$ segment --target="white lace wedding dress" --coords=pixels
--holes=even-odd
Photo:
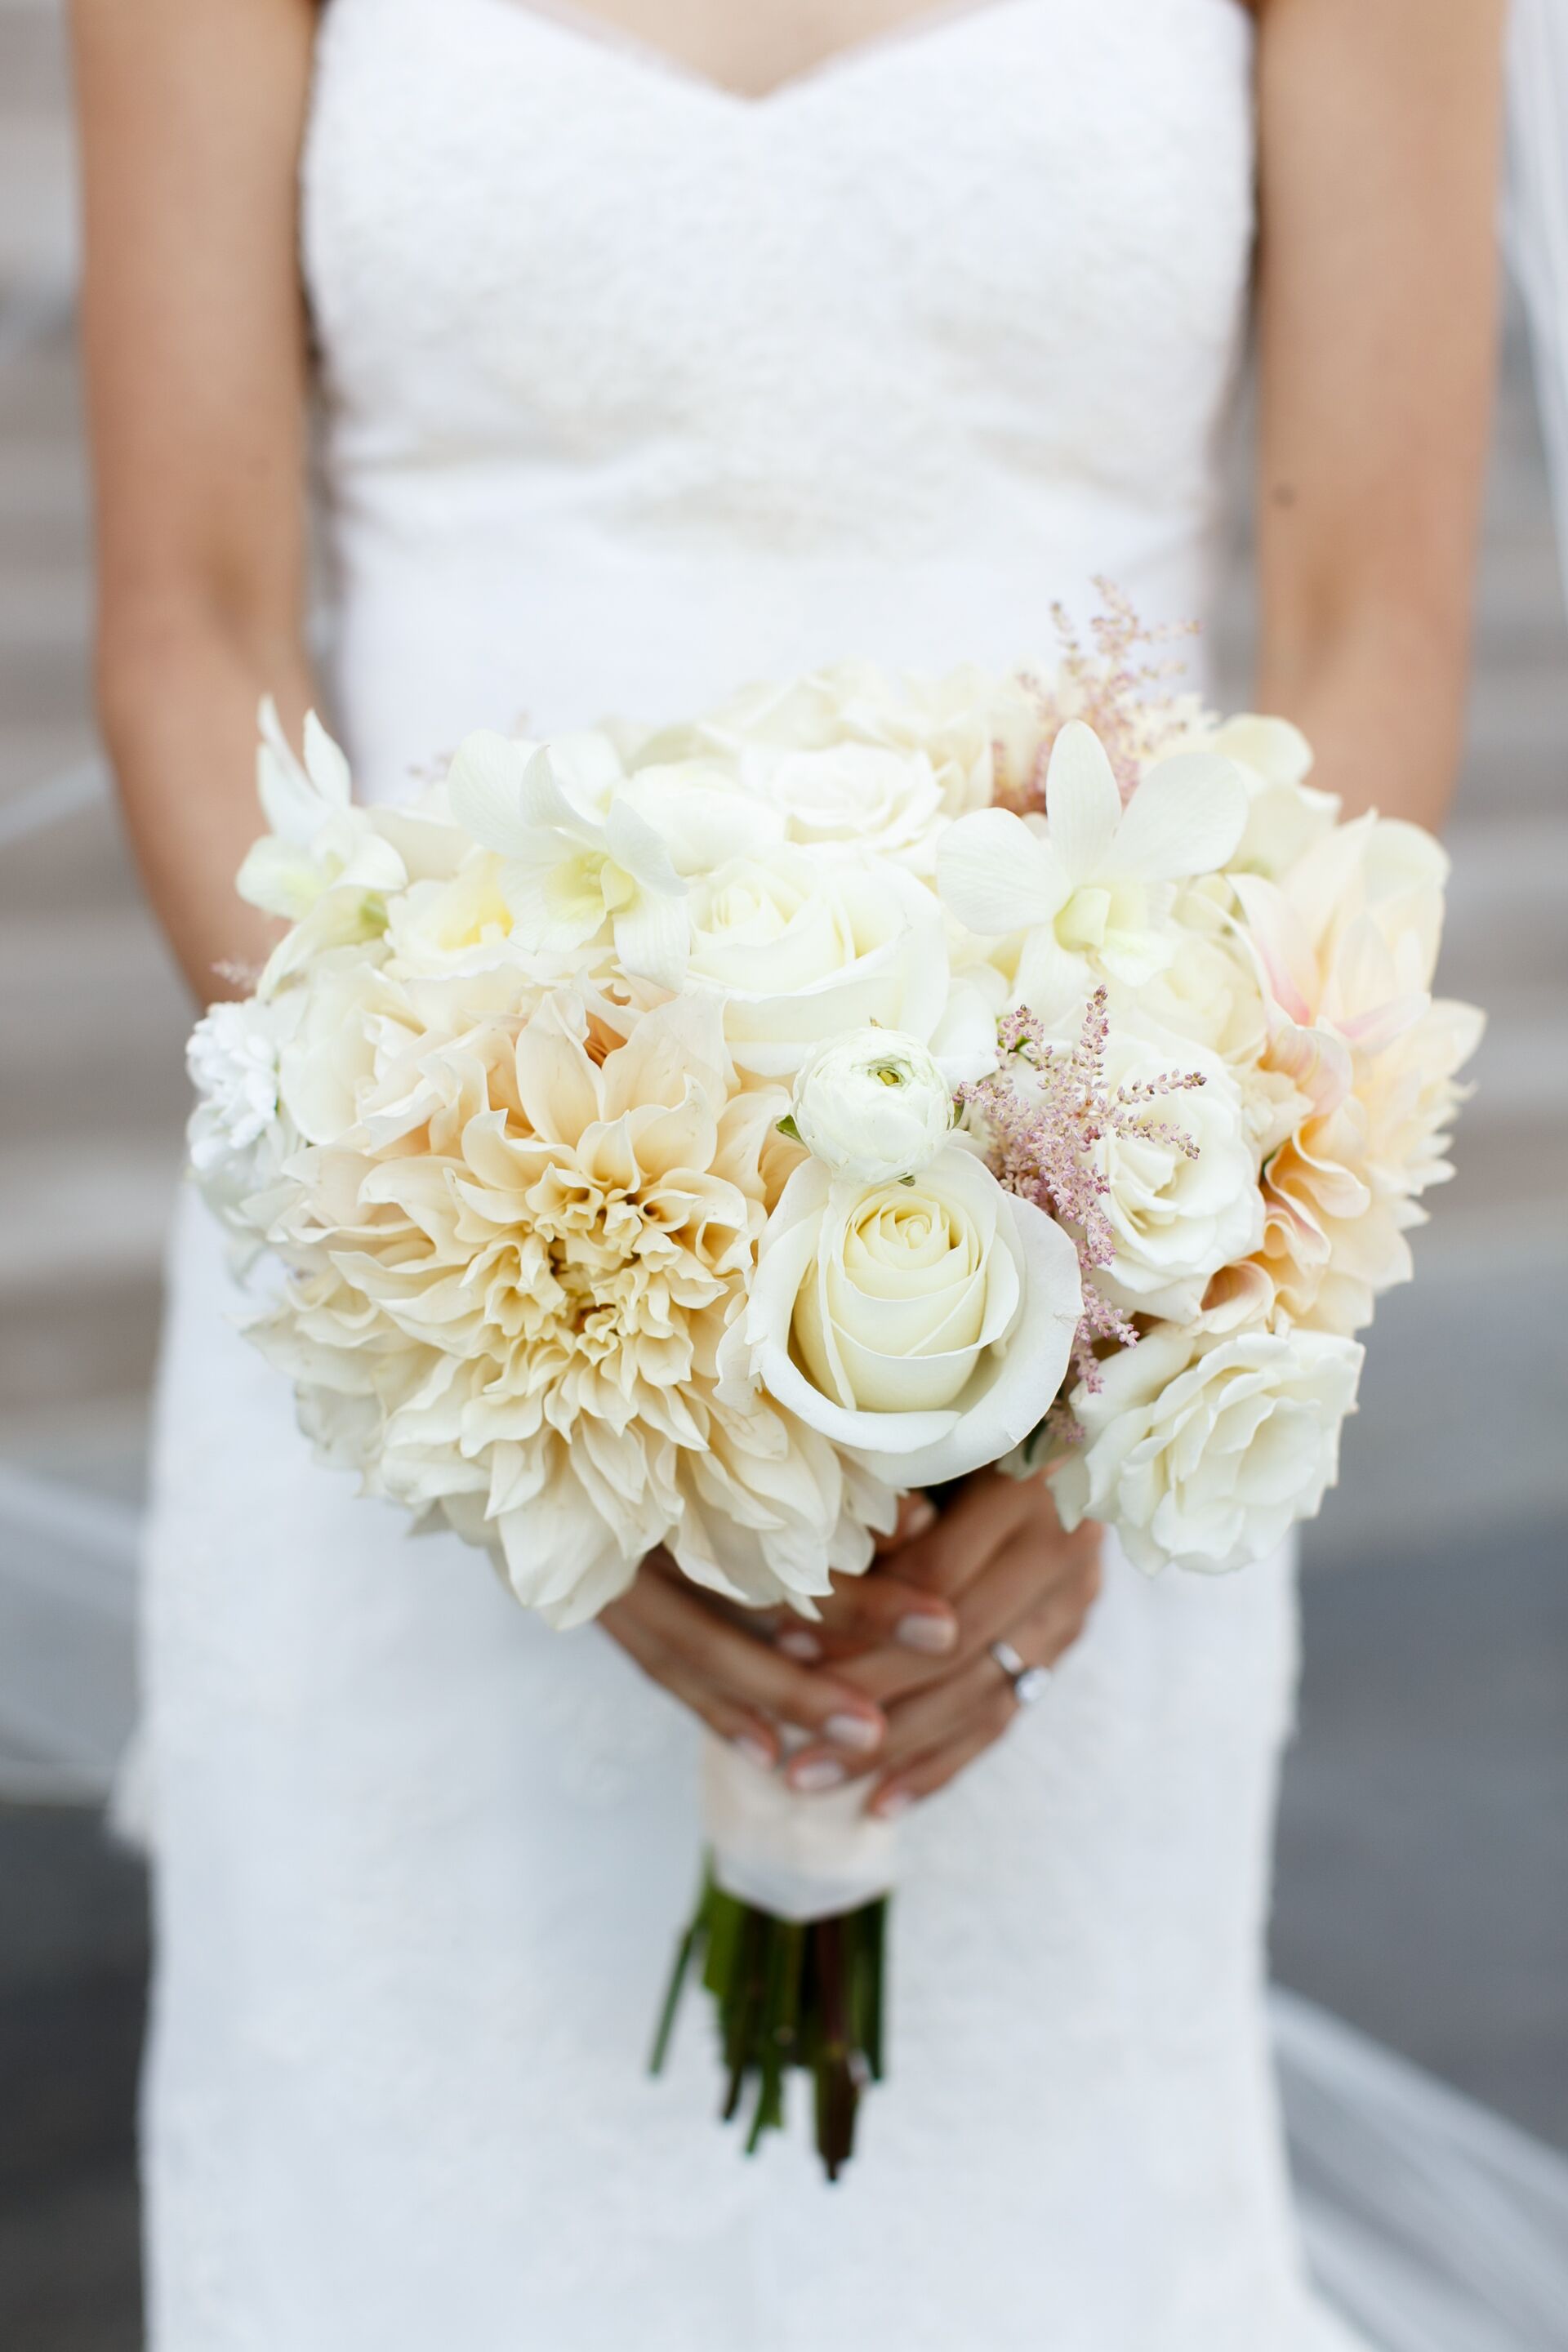
[[[1226,1580],[1141,1579],[1117,1559],[1089,1633],[1011,1738],[910,1824],[896,1922],[891,2063],[846,2183],[827,2190],[800,2135],[749,2164],[712,2118],[718,2075],[704,2013],[690,2010],[667,2080],[644,2074],[658,1989],[699,1868],[692,1724],[596,1631],[556,1637],[518,1611],[477,1554],[423,1540],[309,1460],[282,1385],[233,1331],[216,1246],[193,1203],[176,1242],[149,1567],[146,1664],[160,1958],[146,2110],[153,2347],[169,2352],[1314,2352],[1346,2340],[1306,2294],[1289,2207],[1262,2006],[1271,1808],[1295,1664],[1289,1563]],[[1007,660],[1049,646],[1049,600],[1092,607],[1091,573],[1110,574],[1152,618],[1202,610],[1214,435],[1243,319],[1252,236],[1249,21],[1234,0],[993,0],[929,18],[750,103],[526,0],[327,0],[304,170],[304,247],[327,402],[336,710],[366,790],[394,795],[470,727],[682,711],[748,678],[857,652],[899,666]]]

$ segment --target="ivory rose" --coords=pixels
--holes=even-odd
[[[789,837],[804,845],[847,843],[897,860],[925,875],[933,871],[937,839],[946,821],[939,780],[924,751],[903,752],[876,745],[846,742],[826,749],[752,755],[745,765],[760,795],[782,813]]]
[[[1069,1530],[1087,1517],[1110,1521],[1132,1563],[1151,1574],[1168,1563],[1204,1571],[1234,1570],[1268,1554],[1299,1519],[1314,1516],[1337,1476],[1341,1424],[1353,1405],[1364,1350],[1349,1339],[1311,1331],[1205,1336],[1160,1326],[1103,1365],[1097,1392],[1079,1383],[1070,1400],[1084,1442],[1066,1454],[1051,1483],[1058,1511]]]
[[[874,1021],[929,1041],[949,1008],[950,975],[941,911],[931,893],[899,867],[885,861],[829,856],[784,843],[763,856],[735,858],[690,886],[690,985],[713,992],[723,1003],[726,1039],[739,1066],[762,1077],[790,1077],[822,1041]]]
[[[1231,862],[1235,868],[1278,879],[1333,829],[1341,805],[1338,797],[1307,783],[1312,765],[1311,748],[1299,730],[1283,719],[1248,713],[1228,719],[1203,739],[1201,748],[1234,761],[1247,793],[1247,815],[1245,832]]]
[[[1054,1401],[1067,1367],[1082,1297],[1075,1247],[1061,1228],[1035,1206],[1005,1192],[977,1156],[956,1143],[944,1148],[910,1184],[854,1185],[810,1160],[793,1173],[763,1234],[748,1303],[725,1340],[723,1394],[743,1395],[752,1384],[888,1481],[905,1488],[952,1479],[999,1459],[1035,1430]]]
[[[1264,1220],[1256,1161],[1238,1087],[1216,1055],[1175,1040],[1112,1026],[1105,1053],[1106,1082],[1131,1091],[1178,1067],[1200,1076],[1201,1086],[1153,1096],[1121,1129],[1108,1129],[1093,1153],[1107,1187],[1102,1202],[1114,1244],[1114,1259],[1096,1277],[1102,1292],[1131,1312],[1186,1321],[1197,1314],[1208,1279],[1226,1264],[1249,1255],[1262,1242]]]

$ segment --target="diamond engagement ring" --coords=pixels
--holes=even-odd
[[[997,1640],[989,1644],[989,1653],[1010,1683],[1016,1703],[1020,1706],[1030,1706],[1042,1696],[1050,1678],[1050,1669],[1043,1665],[1028,1665],[1012,1644],[1005,1640]]]

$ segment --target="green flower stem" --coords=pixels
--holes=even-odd
[[[725,2074],[721,2116],[732,2120],[755,2087],[744,2151],[754,2154],[767,2132],[784,2126],[784,2077],[793,2067],[812,2079],[816,2146],[829,2179],[835,2180],[852,2153],[859,2101],[866,2082],[882,2079],[887,1898],[808,1925],[784,1920],[729,1895],[708,1869],[696,1912],[681,1940],[659,2018],[649,2069],[656,2076],[664,2067],[680,2000],[694,1961],[701,1954],[701,1984],[713,2000]]]

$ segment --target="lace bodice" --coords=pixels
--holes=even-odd
[[[1251,238],[1248,18],[1235,0],[972,0],[834,59],[762,101],[742,101],[576,19],[513,0],[328,0],[306,166],[305,250],[329,403],[329,476],[344,599],[343,698],[376,791],[479,721],[575,724],[615,708],[654,719],[712,698],[760,670],[786,671],[853,651],[921,666],[1021,656],[1046,642],[1052,597],[1085,601],[1089,572],[1114,575],[1153,617],[1195,613],[1211,495],[1211,445],[1236,347]]]

